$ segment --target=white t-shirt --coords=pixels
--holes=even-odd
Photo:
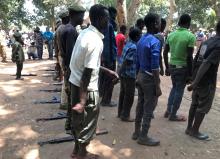
[[[80,87],[80,82],[83,72],[85,68],[89,68],[93,69],[90,81],[88,88],[89,91],[97,91],[98,89],[98,78],[99,70],[100,66],[101,54],[103,50],[103,43],[102,39],[105,37],[93,26],[91,24],[89,27],[81,32],[76,41],[75,45],[73,49],[71,58],[70,62],[70,66],[71,74],[69,80],[71,83],[79,87]]]

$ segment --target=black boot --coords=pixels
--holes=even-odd
[[[185,131],[186,134],[189,135],[191,133],[192,129],[193,122],[195,118],[196,110],[197,109],[194,109],[191,105],[190,111],[189,109],[188,122],[187,129]]]
[[[160,143],[160,141],[152,138],[148,137],[148,131],[150,127],[150,125],[143,127],[143,126],[142,124],[142,129],[138,138],[137,143],[142,145],[153,146],[158,146]]]
[[[199,130],[201,124],[205,116],[205,113],[200,113],[196,112],[195,116],[195,120],[192,128],[192,133],[190,135],[200,140],[206,140],[210,137],[208,135],[200,133]]]
[[[133,140],[137,140],[140,134],[140,132],[141,124],[139,123],[135,123],[135,131],[132,136],[132,137]]]

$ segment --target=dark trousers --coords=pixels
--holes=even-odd
[[[16,78],[21,78],[21,72],[23,68],[23,62],[16,62],[17,71],[16,72]]]
[[[133,104],[134,99],[135,87],[135,80],[136,79],[132,78],[121,77],[120,80],[121,80],[120,87],[119,103],[118,106],[118,117],[127,118],[130,116],[130,112]]]
[[[169,95],[167,107],[167,111],[172,114],[171,115],[171,116],[175,116],[181,104],[182,99],[184,92],[185,87],[186,85],[187,73],[187,69],[185,68],[172,68],[171,66],[170,70],[172,83],[172,87],[171,91]]]
[[[43,44],[38,46],[37,47],[37,51],[39,60],[40,59],[42,59],[43,53]]]
[[[109,75],[104,72],[100,71],[99,78],[99,94],[101,98],[102,96],[101,104],[109,104],[111,102],[112,94],[114,86],[113,82],[112,84],[112,79]],[[114,71],[113,65],[112,67],[105,67],[107,68]]]
[[[145,73],[139,72],[137,78],[138,99],[137,107],[136,108],[136,113],[135,124],[137,125],[141,125],[142,127],[142,131],[144,130],[147,136],[148,129],[150,128],[151,119],[154,111],[157,104],[158,98],[156,95],[156,87],[155,82],[153,76],[151,76]]]
[[[99,112],[98,99],[98,92],[96,91],[91,91],[87,93],[88,98],[85,107],[84,112],[82,113],[78,113],[71,109],[71,126],[72,132],[74,136],[75,140],[75,149],[79,155],[81,153],[82,149],[81,147],[84,145],[88,145],[89,143],[96,131],[97,124]],[[80,88],[72,84],[71,85],[71,105],[73,106],[80,102]]]

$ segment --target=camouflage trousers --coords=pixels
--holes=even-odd
[[[0,45],[0,57],[2,57],[2,62],[6,62],[6,53],[3,45]]]
[[[75,139],[75,149],[79,154],[82,149],[83,151],[82,147],[89,144],[93,137],[96,131],[97,123],[99,114],[99,110],[98,99],[99,98],[98,91],[89,91],[87,95],[87,100],[84,111],[83,113],[77,113],[76,111],[72,110],[71,111],[71,130],[73,135]],[[71,105],[75,105],[75,104],[79,103],[80,99],[80,88],[72,84],[71,85]]]
[[[70,69],[66,69],[64,72],[64,80],[65,92],[67,96],[67,117],[68,115],[65,125],[65,130],[71,130],[71,125],[70,127],[71,121],[71,92],[69,79],[70,73]]]

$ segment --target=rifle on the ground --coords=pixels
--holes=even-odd
[[[52,139],[38,142],[38,145],[42,146],[46,144],[56,144],[66,142],[74,141],[74,137],[72,136],[66,136],[68,137],[64,137]]]
[[[36,121],[36,122],[43,121],[47,121],[56,120],[63,119],[67,118],[67,114],[65,113],[58,113],[58,115],[50,117],[41,118],[37,118]]]
[[[53,97],[52,100],[40,100],[34,101],[34,104],[52,104],[59,103],[62,101],[56,97]]]
[[[74,137],[72,136],[66,136],[68,137],[64,137],[52,139],[44,141],[41,141],[37,143],[41,146],[42,146],[46,144],[56,144],[66,142],[74,141]],[[106,134],[109,132],[105,129],[98,129],[100,130],[96,131],[96,135],[101,135]]]
[[[61,89],[48,89],[44,90],[42,89],[38,91],[49,92],[61,92]]]
[[[23,74],[20,76],[37,76],[37,74],[28,73],[27,74]],[[17,76],[15,75],[10,75],[13,76]]]

